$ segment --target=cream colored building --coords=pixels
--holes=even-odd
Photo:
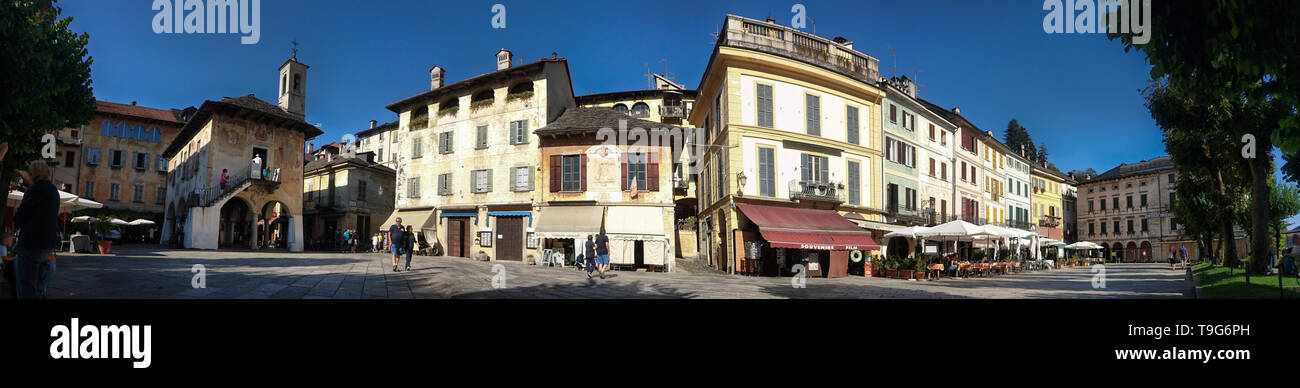
[[[983,194],[983,213],[987,224],[1006,226],[1008,217],[1006,195],[1007,172],[1006,155],[1011,150],[995,138],[992,132],[982,132],[979,137],[979,143],[982,150],[984,175],[981,179]]]
[[[851,251],[879,251],[870,233],[839,216],[848,212],[863,220],[883,221],[880,105],[886,94],[878,87],[877,59],[852,49],[852,42],[841,38],[830,40],[770,22],[727,15],[718,41],[698,88],[698,99],[688,121],[701,131],[698,189],[701,256],[713,267],[730,271],[755,271],[749,265],[754,257],[777,265],[757,270],[769,273],[787,273],[792,265],[806,260],[808,267],[833,273],[844,268]],[[814,231],[806,224],[781,226],[764,217],[779,213],[825,226],[826,230]],[[835,244],[802,244],[795,242],[827,238],[826,234],[845,236]],[[845,224],[849,229],[834,229]]]
[[[280,66],[279,105],[272,105],[251,95],[204,102],[162,154],[168,161],[167,211],[163,229],[163,241],[174,241],[185,248],[214,249],[221,247],[244,248],[282,248],[297,252],[304,250],[302,214],[304,142],[322,134],[320,130],[304,121],[307,65],[298,62],[295,56]],[[228,176],[227,184],[221,185],[223,170]],[[253,163],[254,158],[260,158],[260,164]]]
[[[654,89],[610,92],[574,97],[578,106],[610,109],[624,114],[631,118],[660,123],[665,127],[690,127],[685,121],[694,106],[697,94],[695,90],[690,90],[660,74],[652,74]],[[673,155],[677,158],[672,162],[671,187],[674,197],[677,231],[678,236],[673,243],[676,257],[694,257],[698,256],[697,239],[694,229],[695,223],[690,220],[696,216],[698,202],[694,195],[696,179],[693,168],[691,152],[681,152],[683,148],[689,150],[695,132],[693,128],[683,128],[681,143]]]
[[[1079,177],[1085,181],[1077,185],[1077,224],[1079,239],[1094,242],[1105,247],[1102,254],[1122,262],[1162,261],[1167,259],[1170,251],[1176,252],[1181,257],[1183,248],[1189,260],[1203,259],[1197,243],[1178,222],[1172,210],[1172,205],[1177,199],[1176,179],[1179,173],[1168,156],[1162,156],[1151,159],[1122,164],[1094,177]],[[1247,243],[1243,229],[1233,228],[1238,252],[1245,252]]]
[[[398,168],[397,161],[400,153],[397,132],[398,121],[394,121],[380,125],[374,120],[370,120],[370,127],[355,134],[357,141],[357,153],[374,153],[373,161],[394,170]]]
[[[672,270],[674,257],[675,221],[672,167],[675,155],[673,142],[649,141],[646,136],[669,131],[663,124],[630,118],[614,110],[601,107],[569,109],[559,119],[536,131],[541,145],[540,214],[536,234],[542,247],[572,259],[581,251],[586,237],[604,231],[610,240],[611,264],[616,267]]]
[[[375,153],[357,153],[354,148],[341,150],[337,147],[323,147],[309,154],[310,159],[304,167],[304,201],[305,237],[307,249],[330,250],[346,249],[346,242],[342,235],[345,230],[354,230],[358,235],[358,250],[370,248],[370,236],[381,231],[385,220],[393,212],[395,171],[381,163],[374,162]]]
[[[535,205],[539,200],[536,181],[540,164],[539,142],[533,131],[554,121],[566,110],[576,108],[565,58],[547,58],[515,67],[510,51],[502,49],[496,54],[495,71],[444,85],[444,69],[436,65],[430,70],[431,90],[388,104],[388,109],[400,115],[397,135],[396,211],[383,223],[385,231],[398,216],[419,231],[420,238],[437,252],[451,256],[520,261],[538,254],[538,242],[533,233],[537,220]]]

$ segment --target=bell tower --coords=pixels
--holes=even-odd
[[[297,52],[295,40],[292,57],[285,62],[279,69],[279,83],[278,106],[283,109],[301,118],[305,116],[305,97],[306,73],[309,66],[299,62],[296,57]]]

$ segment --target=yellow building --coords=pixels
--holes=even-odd
[[[396,210],[384,223],[384,231],[399,217],[417,230],[421,243],[432,246],[435,253],[478,259],[523,261],[538,254],[538,242],[532,233],[538,218],[534,208],[539,199],[535,182],[540,164],[539,142],[533,130],[549,125],[564,111],[575,108],[567,61],[563,58],[547,58],[514,67],[511,52],[503,49],[496,53],[496,70],[447,85],[443,84],[444,69],[435,65],[430,72],[430,90],[387,105],[388,109],[399,114],[399,124],[391,136],[397,136]]]
[[[1064,183],[1068,176],[1049,169],[1045,166],[1045,162],[1039,162],[1031,168],[1031,185],[1032,189],[1031,202],[1031,221],[1035,223],[1039,235],[1058,240],[1063,240],[1062,218],[1063,214],[1063,203],[1062,196]]]
[[[540,141],[542,182],[539,220],[535,233],[544,249],[561,254],[570,262],[578,254],[586,237],[604,231],[610,240],[611,265],[625,268],[646,267],[671,271],[673,263],[674,219],[672,181],[673,147],[671,143],[643,140],[659,131],[668,131],[658,123],[629,118],[611,109],[599,108],[577,108],[565,112],[559,119],[536,131]]]
[[[688,119],[692,126],[701,129],[695,149],[698,187],[701,256],[712,266],[734,272],[788,273],[794,264],[802,264],[814,275],[825,273],[834,276],[844,269],[851,251],[879,250],[868,232],[841,216],[840,212],[856,214],[856,218],[881,222],[881,108],[884,92],[878,88],[877,60],[852,49],[852,42],[839,38],[833,41],[769,22],[728,15],[698,89],[698,100]],[[783,226],[780,219],[797,222]]]
[[[667,127],[680,127],[689,126],[685,119],[691,112],[696,100],[696,91],[690,90],[660,74],[652,74],[654,89],[610,92],[574,97],[578,106],[610,109],[624,114],[631,118],[660,123]],[[692,140],[693,129],[685,127],[683,142],[677,146],[671,172],[670,182],[675,204],[675,222],[678,226],[674,243],[674,257],[697,257],[697,237],[693,230],[695,223],[690,221],[697,213],[697,200],[694,195],[696,177],[688,168],[691,155],[681,150]]]

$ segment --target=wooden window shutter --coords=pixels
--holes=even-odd
[[[588,176],[587,171],[588,157],[585,153],[580,155],[580,191],[586,192],[587,188],[587,178]]]
[[[526,188],[526,191],[533,191],[535,186],[535,169],[532,167],[525,167],[528,172],[528,180]]]
[[[658,152],[649,152],[649,160],[647,161],[646,168],[647,190],[650,191],[659,191],[659,156]]]
[[[628,174],[628,162],[627,151],[620,154],[621,180],[621,190],[625,191],[629,189]]]
[[[562,155],[551,155],[550,160],[550,178],[549,176],[550,185],[549,192],[557,192],[561,190],[562,174]]]
[[[488,169],[485,174],[485,178],[487,181],[485,185],[485,192],[492,192],[493,188],[493,181],[492,176],[494,170]]]
[[[897,122],[897,107],[891,103],[890,108],[890,120],[893,124]]]

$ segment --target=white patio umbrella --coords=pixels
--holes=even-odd
[[[126,226],[130,225],[129,222],[119,219],[112,219],[110,222],[111,224],[119,226]]]
[[[135,219],[137,220],[130,221],[128,224],[132,226],[149,225],[153,225],[157,224],[153,221],[144,219]]]
[[[916,238],[917,233],[925,231],[929,229],[928,227],[920,226],[912,226],[891,232],[884,235],[885,238],[901,237],[908,238]]]
[[[915,233],[916,236],[927,239],[937,239],[945,243],[949,238],[959,241],[965,239],[973,240],[976,236],[988,236],[989,234],[983,227],[961,220],[956,220],[942,224],[937,225]]]
[[[1067,245],[1063,248],[1070,249],[1086,250],[1091,249],[1100,249],[1101,247],[1094,243],[1086,241],[1082,241]]]
[[[71,221],[75,223],[86,222],[98,221],[98,218],[87,216],[78,216],[72,218]]]

